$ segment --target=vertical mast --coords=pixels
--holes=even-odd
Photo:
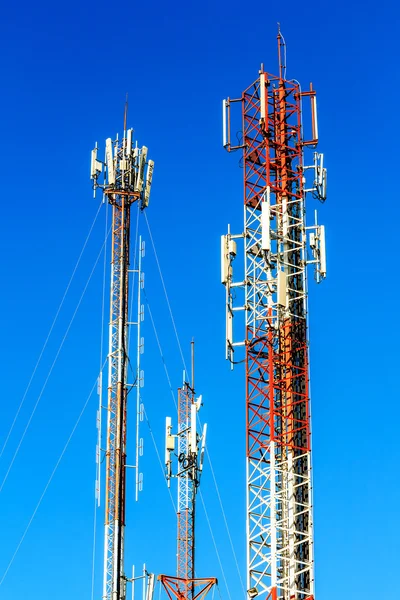
[[[132,138],[132,130],[126,130],[126,110],[124,124],[125,129],[122,141],[106,139],[106,161],[100,161],[97,157],[97,146],[92,152],[91,177],[94,181],[94,189],[101,188],[107,201],[112,205],[110,306],[108,372],[107,429],[105,461],[105,523],[103,593],[103,600],[126,600],[126,578],[124,566],[124,548],[126,493],[126,453],[127,431],[128,362],[129,290],[130,259],[131,207],[133,203],[140,202],[140,208],[144,209],[148,204],[154,163],[147,160],[147,148],[134,146]],[[134,385],[140,385],[137,377]],[[135,464],[136,472],[139,464]]]
[[[195,519],[196,497],[202,470],[205,446],[206,430],[205,424],[201,436],[197,432],[197,414],[202,402],[202,397],[195,399],[194,380],[194,343],[192,342],[192,373],[191,384],[186,379],[185,374],[183,385],[178,391],[178,431],[176,435],[172,435],[172,425],[171,418],[166,418],[166,465],[168,486],[172,475],[172,468],[171,453],[175,451],[175,441],[177,437],[177,468],[178,492],[177,525],[177,577],[160,575],[159,578],[170,600],[198,600],[203,599],[216,582],[216,578],[196,578],[195,571]]]
[[[178,481],[177,536],[177,577],[183,580],[183,591],[187,600],[193,600],[193,587],[191,581],[194,577],[194,554],[195,532],[194,528],[195,522],[195,498],[198,481],[197,449],[191,449],[191,433],[193,425],[191,421],[192,413],[192,405],[194,405],[194,393],[189,383],[184,382],[183,387],[178,390],[178,453],[179,469],[177,477]]]
[[[306,600],[313,597],[314,589],[309,399],[308,388],[307,296],[306,265],[314,262],[318,282],[325,274],[324,229],[317,224],[307,227],[305,220],[305,201],[307,192],[324,201],[326,194],[326,170],[322,167],[323,155],[314,152],[314,163],[310,168],[303,165],[304,148],[318,144],[315,91],[301,92],[298,82],[286,80],[285,47],[283,36],[278,32],[279,76],[272,76],[261,68],[258,79],[245,91],[240,99],[223,101],[224,145],[229,151],[242,149],[244,160],[245,221],[243,234],[222,236],[222,281],[227,289],[227,355],[233,366],[235,352],[240,345],[245,347],[247,434],[247,586],[250,599],[258,596],[275,600]],[[230,145],[230,111],[233,102],[241,103],[242,110],[243,146]],[[236,254],[236,238],[244,241],[245,264],[243,281],[233,282],[232,262]],[[301,119],[302,99],[305,95],[311,98],[312,140],[304,140]],[[233,317],[241,310],[245,315],[245,341],[234,342],[232,334]],[[311,188],[306,188],[305,181],[310,169],[314,176]],[[310,245],[312,258],[307,256],[306,231],[310,229]],[[243,305],[238,307],[234,298],[239,296],[242,289]]]

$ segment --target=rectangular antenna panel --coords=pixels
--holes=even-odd
[[[137,178],[135,189],[135,191],[140,192],[138,193],[142,192],[144,181],[144,173],[147,156],[148,148],[144,145],[141,150],[140,156],[138,173]]]
[[[112,141],[109,137],[106,141],[106,158],[108,174],[108,184],[110,185],[114,185],[115,183],[115,175],[113,157],[112,145]]]
[[[175,450],[175,439],[171,434],[171,432],[172,422],[170,417],[166,417],[166,431],[165,438],[166,442],[165,451],[165,464],[168,464],[170,461],[170,452]]]
[[[317,102],[315,92],[314,94],[310,96],[311,103],[312,121],[312,129],[313,141],[318,141],[318,129],[317,108]]]
[[[222,104],[222,108],[223,128],[223,145],[224,149],[228,144],[227,137],[227,101],[223,99]]]
[[[133,130],[132,129],[128,129],[127,133],[126,150],[126,154],[129,158],[131,156],[132,152],[132,134]]]
[[[261,203],[261,217],[262,239],[262,250],[270,251],[271,247],[270,232],[270,210],[269,195],[267,192],[266,200]]]
[[[264,122],[265,124],[266,118],[266,77],[264,72],[260,76],[260,117]]]
[[[147,169],[144,195],[144,199],[143,206],[146,207],[148,206],[149,202],[153,174],[154,166],[154,162],[153,160],[149,160]]]
[[[226,340],[228,348],[231,348],[233,343],[233,314],[229,305],[227,305],[226,326]]]
[[[206,422],[203,427],[202,440],[200,458],[200,462],[199,467],[200,471],[202,471],[204,459],[204,455],[206,442],[207,426]]]
[[[319,155],[319,159],[318,178],[318,184],[321,185],[322,185],[323,179],[323,173],[324,169],[323,168],[323,160],[324,156],[323,153],[320,153]]]
[[[91,155],[91,178],[93,179],[96,175],[96,171],[97,153],[97,148],[96,148],[92,150]]]
[[[97,153],[98,149],[96,147],[93,151],[92,149],[91,158],[91,178],[94,179],[101,172],[103,168],[103,164],[101,161],[97,160]]]
[[[321,225],[320,228],[320,271],[321,277],[326,277],[326,255],[325,234],[325,226]]]
[[[287,277],[285,272],[279,270],[277,278],[277,303],[281,306],[287,308]]]
[[[197,411],[196,404],[192,402],[191,407],[191,416],[190,439],[190,448],[192,453],[196,453],[197,455],[197,430],[196,423]]]
[[[227,236],[222,234],[221,239],[221,282],[222,284],[226,284],[228,280],[229,262],[229,260],[227,254]]]
[[[327,194],[327,169],[325,168],[323,168],[322,175],[322,180],[321,187],[320,196],[322,200],[326,200]]]

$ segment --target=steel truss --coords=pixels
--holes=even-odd
[[[248,574],[248,589],[256,588],[259,594],[272,595],[283,600],[304,600],[313,594],[310,435],[308,387],[308,359],[306,325],[306,273],[301,113],[299,85],[265,74],[243,93],[245,215],[246,347],[248,488],[247,492]],[[263,202],[269,203],[270,248],[263,250],[261,215]],[[265,99],[265,111],[261,106],[261,94]]]
[[[142,341],[140,335],[140,323],[142,319],[140,292],[142,285],[141,260],[144,250],[141,240],[139,245],[138,268],[130,269],[130,256],[131,208],[134,203],[139,203],[142,210],[148,205],[154,162],[147,160],[147,148],[133,146],[132,129],[125,130],[122,140],[106,140],[106,162],[97,159],[97,146],[92,152],[91,176],[94,181],[94,189],[101,188],[112,209],[111,272],[108,371],[107,436],[105,456],[105,524],[103,586],[103,600],[126,600],[126,583],[131,580],[126,577],[124,567],[124,545],[126,490],[126,459],[128,390],[136,386],[136,450],[134,467],[136,471],[136,499],[140,483],[138,468],[138,458],[141,452],[141,442],[139,436],[140,401],[139,388],[141,383],[140,356],[142,349]],[[137,341],[136,364],[134,368],[135,382],[128,384],[128,331],[130,326],[137,326]],[[130,273],[137,277],[137,322],[129,322],[129,312]]]
[[[183,387],[178,390],[178,459],[179,463],[178,486],[177,531],[177,569],[178,587],[184,587],[181,591],[185,598],[193,598],[194,558],[195,549],[194,544],[195,511],[196,489],[198,483],[197,464],[197,455],[191,452],[190,442],[191,422],[191,407],[194,402],[194,391],[186,382]]]
[[[232,342],[232,320],[236,310],[245,310],[245,339],[247,436],[247,583],[249,596],[277,600],[310,600],[314,594],[312,501],[307,322],[307,292],[306,267],[309,262],[316,263],[317,281],[326,276],[324,240],[318,245],[324,234],[315,224],[317,240],[312,242],[314,261],[307,260],[306,229],[305,214],[305,195],[309,190],[320,199],[325,199],[326,172],[318,162],[322,156],[314,153],[316,179],[311,189],[305,190],[305,171],[303,153],[305,146],[315,146],[318,140],[316,118],[315,91],[302,92],[298,82],[285,80],[283,67],[280,63],[280,74],[278,78],[261,69],[259,78],[245,90],[240,99],[224,101],[224,146],[229,150],[243,150],[245,222],[243,235],[227,235],[222,238],[222,281],[227,287],[227,356],[233,362],[234,350],[244,342]],[[233,102],[241,102],[243,138],[240,146],[231,146],[226,116],[230,127],[230,107]],[[232,262],[236,254],[236,238],[243,238],[245,251],[244,282],[233,283]],[[311,97],[312,119],[312,140],[304,141],[301,116],[303,95]],[[244,289],[244,306],[235,306],[234,288]]]
[[[106,462],[106,482],[104,580],[103,599],[125,598],[124,584],[120,577],[123,567],[125,512],[126,441],[127,385],[127,342],[129,271],[130,207],[133,199],[124,194],[109,194],[109,200],[112,205],[112,239],[109,348],[108,408]]]
[[[177,535],[177,573],[175,577],[160,574],[159,578],[169,598],[173,597],[179,600],[201,600],[218,581],[214,578],[200,579],[195,577],[195,529],[196,495],[200,480],[203,462],[205,444],[206,424],[200,437],[197,432],[196,416],[201,404],[201,397],[196,400],[193,379],[194,366],[192,366],[192,384],[184,382],[183,387],[178,390],[178,425],[176,437],[171,434],[171,419],[167,417],[166,438],[166,462],[168,483],[172,477],[170,454],[175,447],[175,437],[178,442],[177,447],[178,471],[176,476],[178,480]],[[201,449],[198,448],[201,440]]]

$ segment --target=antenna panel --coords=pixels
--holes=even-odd
[[[147,156],[148,148],[144,145],[141,150],[140,156],[139,163],[138,173],[136,182],[135,191],[140,192],[142,192],[144,181],[144,173]]]
[[[260,119],[264,124],[266,120],[266,77],[265,73],[261,73],[260,78]]]
[[[327,169],[325,168],[323,168],[322,173],[322,179],[321,183],[320,196],[321,200],[326,200],[327,196]]]
[[[190,448],[192,453],[196,453],[197,455],[197,434],[196,419],[197,411],[196,404],[192,402],[191,407],[191,417],[190,440]]]
[[[204,456],[206,444],[207,424],[204,424],[203,428],[202,441],[200,457],[200,467],[199,465],[200,471],[202,471],[204,459]]]
[[[278,271],[277,284],[277,297],[278,295],[277,301],[278,305],[283,306],[281,307],[287,308],[287,278],[286,273],[282,271]]]
[[[318,141],[318,127],[317,108],[317,104],[316,95],[314,92],[314,94],[310,96],[311,103],[312,119],[312,127],[313,141]]]
[[[108,184],[110,185],[114,185],[115,183],[115,174],[113,158],[112,141],[109,137],[106,141],[106,159],[108,175]]]
[[[149,160],[147,169],[145,187],[143,203],[143,208],[147,207],[149,203],[150,193],[153,175],[154,166],[154,162],[153,160]]]
[[[228,281],[229,267],[229,260],[227,250],[227,236],[222,234],[221,239],[221,283],[225,285]]]
[[[271,247],[270,232],[270,210],[269,195],[267,192],[266,196],[266,200],[261,203],[261,216],[262,238],[261,242],[262,246],[262,250],[270,251]]]
[[[223,129],[223,145],[224,149],[228,144],[227,135],[227,101],[224,99],[222,102],[222,109]]]
[[[325,234],[325,226],[321,225],[320,228],[320,271],[321,277],[326,277],[326,255]]]
[[[127,133],[126,150],[126,154],[129,158],[131,156],[132,152],[132,135],[133,131],[132,129],[128,129]]]

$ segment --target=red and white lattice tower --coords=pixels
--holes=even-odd
[[[315,90],[302,91],[298,81],[286,79],[284,39],[278,32],[279,76],[266,73],[262,65],[257,79],[235,100],[223,101],[224,145],[228,151],[242,149],[243,155],[245,216],[243,234],[222,236],[222,281],[226,287],[227,313],[226,331],[227,357],[234,365],[236,352],[244,346],[246,370],[247,455],[247,586],[249,598],[281,600],[305,600],[314,598],[313,534],[307,317],[307,264],[314,263],[317,282],[326,276],[324,227],[317,224],[306,226],[305,198],[310,194],[322,201],[326,198],[326,170],[323,166],[323,156],[313,151],[311,166],[304,166],[305,151],[317,147],[318,135]],[[243,137],[239,145],[231,145],[231,107],[234,102],[241,104]],[[245,265],[239,281],[233,281],[233,262],[240,239],[244,242]],[[306,96],[310,102],[311,139],[305,140],[302,119],[302,101]],[[232,330],[233,318],[245,314],[245,338],[234,342]]]
[[[197,414],[202,402],[202,397],[195,399],[193,355],[194,345],[192,341],[192,379],[191,383],[184,381],[183,387],[178,390],[178,425],[177,434],[173,435],[171,417],[166,419],[166,454],[165,459],[167,480],[169,485],[172,476],[172,455],[176,449],[178,492],[177,523],[177,576],[160,575],[159,578],[170,600],[202,600],[218,581],[214,578],[197,578],[195,574],[195,529],[196,497],[202,471],[205,446],[206,424],[200,436],[197,432]]]
[[[126,115],[123,139],[106,140],[105,161],[98,160],[97,144],[92,152],[91,177],[94,181],[94,189],[101,188],[105,198],[112,207],[111,244],[110,318],[109,327],[107,428],[105,458],[105,510],[103,600],[126,600],[126,583],[133,580],[126,578],[124,563],[125,510],[126,504],[126,476],[128,389],[136,387],[136,458],[134,466],[136,470],[136,495],[140,484],[138,465],[140,440],[138,435],[140,388],[141,383],[140,358],[141,343],[140,328],[141,315],[140,290],[142,285],[141,262],[143,248],[140,242],[138,268],[130,269],[131,208],[134,203],[139,203],[142,210],[148,206],[154,165],[153,161],[147,159],[147,147],[140,148],[133,140],[133,129],[126,129]],[[137,283],[137,321],[130,320],[129,310],[130,284],[130,273],[135,274]],[[128,357],[128,326],[135,326],[137,330],[137,343],[136,362]],[[128,383],[128,362],[133,363],[134,383]]]

